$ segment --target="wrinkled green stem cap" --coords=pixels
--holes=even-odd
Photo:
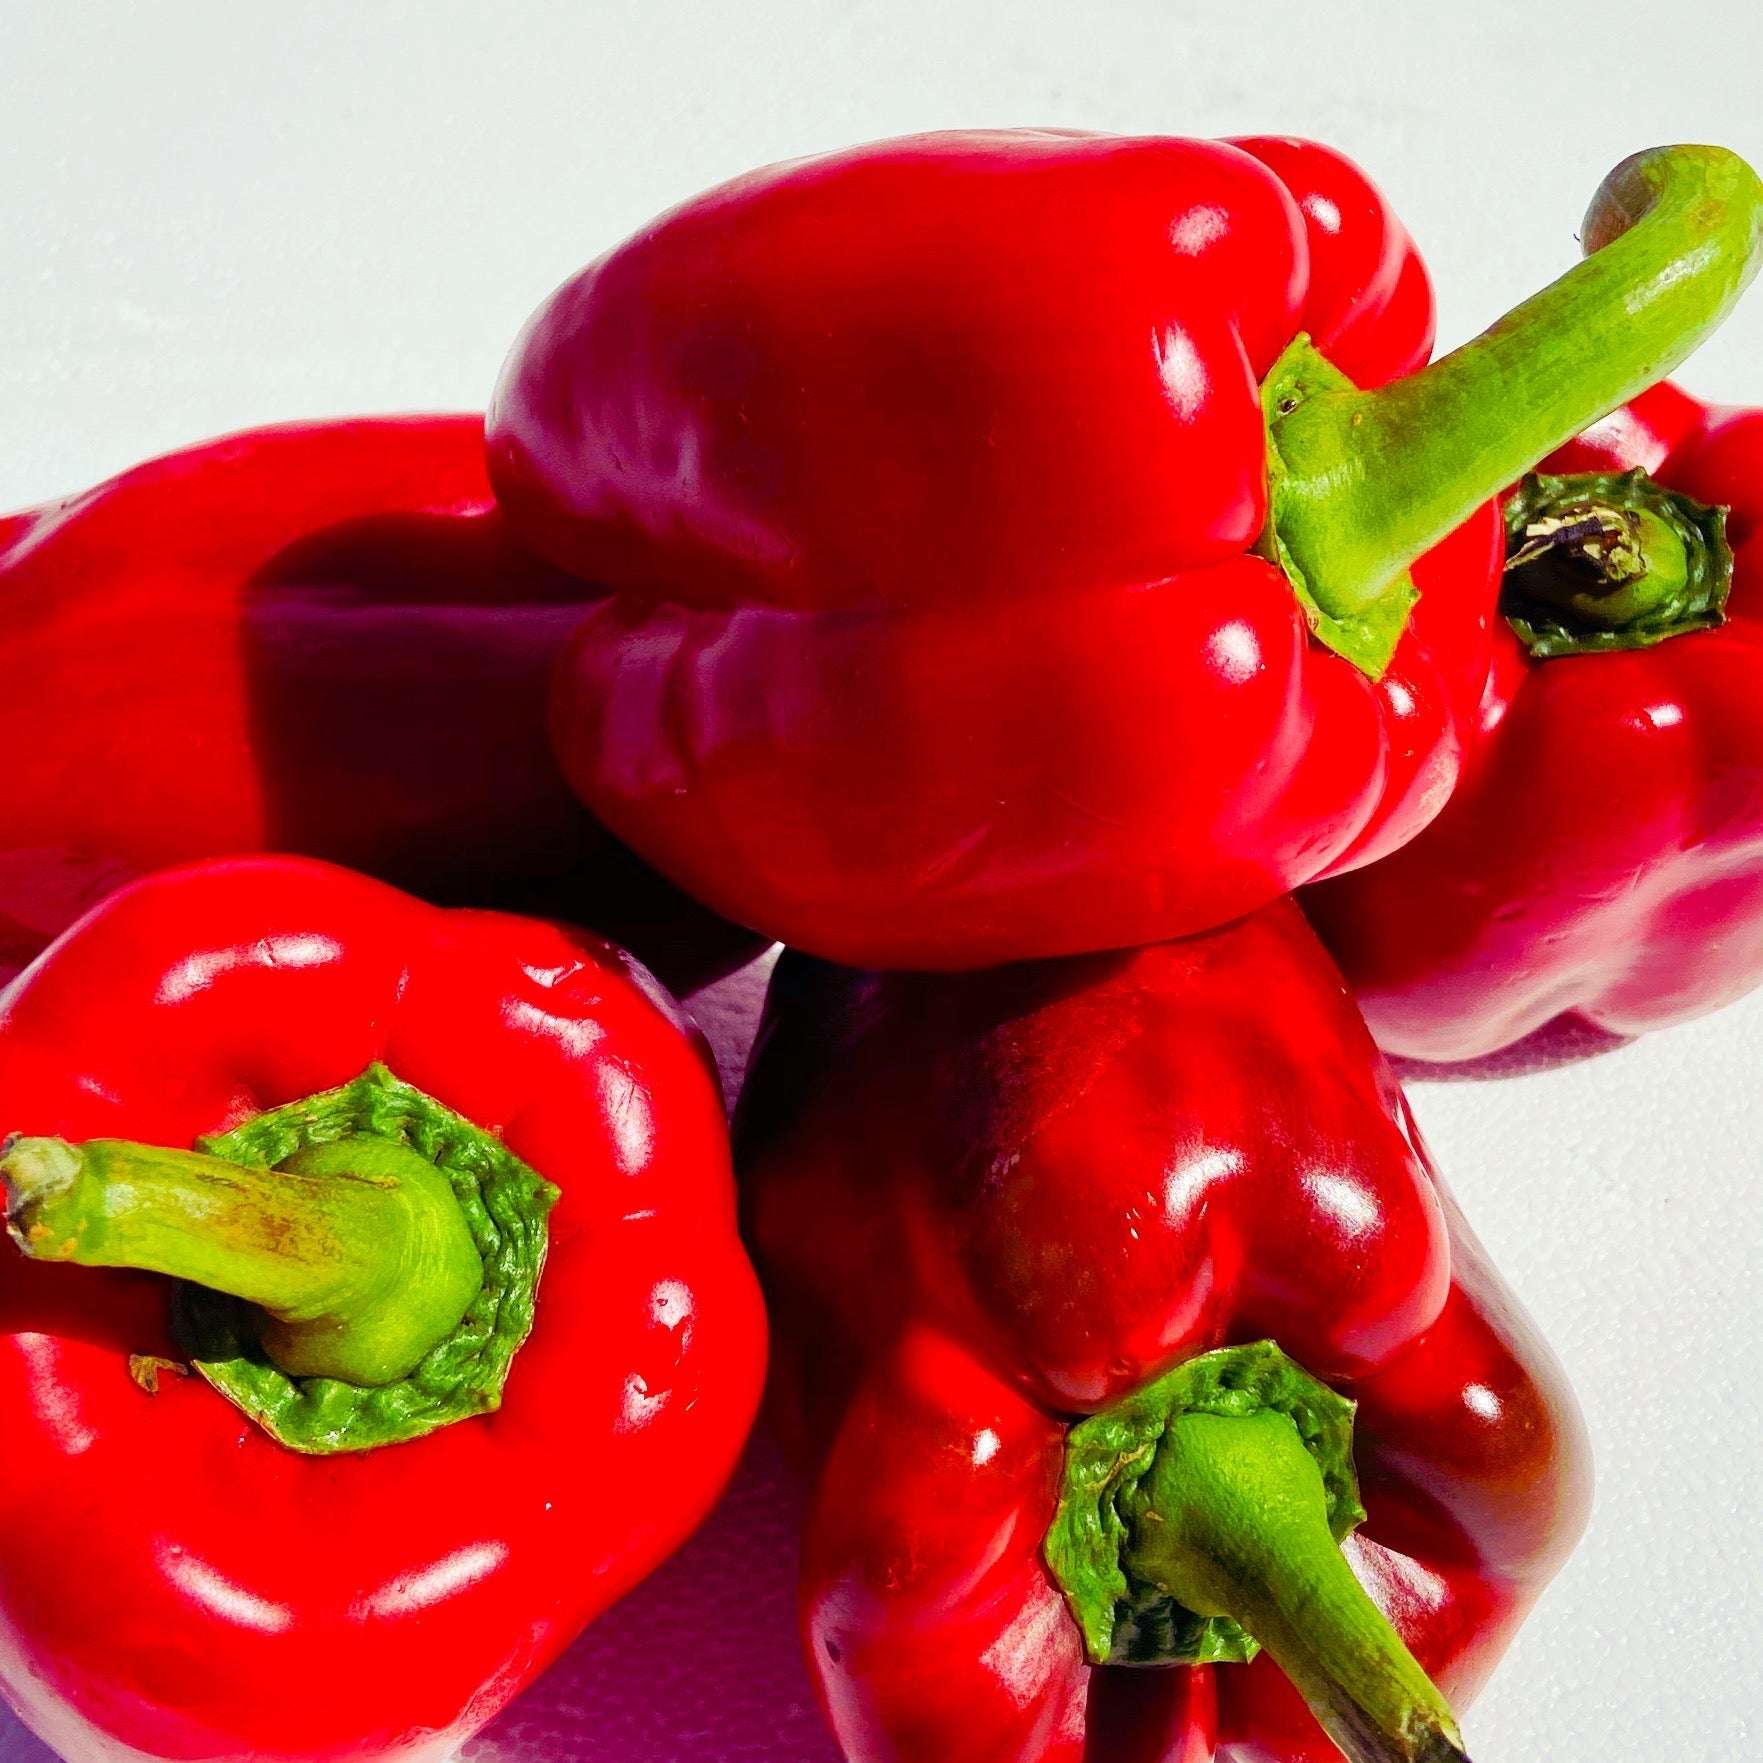
[[[1416,596],[1407,572],[1416,559],[1573,435],[1670,373],[1717,327],[1756,274],[1763,245],[1763,185],[1745,161],[1721,147],[1675,146],[1634,155],[1606,177],[1583,223],[1586,259],[1468,344],[1413,375],[1370,392],[1358,390],[1301,335],[1277,362],[1262,388],[1268,435],[1270,521],[1261,547],[1284,567],[1319,639],[1375,678],[1388,666]]]
[[[1640,649],[1723,623],[1734,563],[1725,533],[1727,512],[1657,484],[1640,469],[1618,474],[1529,475],[1506,504],[1507,560],[1500,610],[1531,655],[1536,658]]]
[[[283,1443],[308,1451],[354,1450],[413,1436],[496,1404],[512,1353],[527,1332],[554,1190],[481,1130],[376,1066],[353,1084],[277,1109],[190,1150],[123,1142],[12,1137],[0,1155],[10,1235],[32,1259],[145,1270],[186,1282],[178,1323],[199,1371]]]
[[[1091,1662],[1142,1666],[1244,1662],[1264,1647],[1291,1679],[1329,1735],[1352,1763],[1465,1763],[1453,1712],[1349,1568],[1339,1544],[1363,1516],[1351,1462],[1352,1405],[1297,1367],[1270,1341],[1209,1353],[1179,1367],[1115,1407],[1070,1428],[1059,1506],[1044,1547],[1045,1560],[1083,1634]]]

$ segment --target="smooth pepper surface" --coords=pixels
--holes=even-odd
[[[509,533],[483,474],[481,417],[464,415],[301,423],[229,436],[152,461],[60,503],[0,519],[0,637],[9,663],[0,705],[0,977],[7,977],[98,899],[134,876],[168,864],[259,850],[295,851],[347,864],[445,902],[535,909],[575,919],[631,945],[678,986],[750,952],[753,942],[682,897],[596,825],[572,797],[547,746],[543,717],[548,672],[559,647],[599,590],[548,567]]]
[[[800,1587],[805,1646],[832,1726],[852,1763],[1079,1763],[1298,1762],[1339,1757],[1273,1662],[1141,1668],[1093,1664],[1043,1557],[1071,1422],[1124,1401],[1173,1368],[1226,1344],[1266,1339],[1357,1406],[1354,1449],[1367,1520],[1345,1546],[1348,1563],[1437,1686],[1460,1706],[1482,1681],[1585,1522],[1589,1491],[1588,1443],[1561,1373],[1457,1214],[1342,981],[1293,905],[1282,901],[1218,934],[1134,951],[960,976],[861,975],[786,954],[779,966],[736,1131],[746,1224],[773,1310],[772,1416],[813,1481]]]
[[[1578,475],[1642,470],[1661,487],[1726,512],[1733,570],[1724,623],[1632,649],[1536,658],[1504,620],[1462,781],[1445,811],[1410,847],[1364,870],[1305,892],[1305,908],[1347,975],[1381,1044],[1411,1058],[1454,1062],[1493,1053],[1562,1018],[1625,1037],[1700,1015],[1741,996],[1763,979],[1763,411],[1704,406],[1666,382],[1552,456],[1544,471]]]
[[[882,968],[946,969],[1148,942],[1225,923],[1303,881],[1376,857],[1414,834],[1444,801],[1483,679],[1500,556],[1496,492],[1545,453],[1668,369],[1755,269],[1757,179],[1719,149],[1661,149],[1612,173],[1586,232],[1611,248],[1464,350],[1424,370],[1434,322],[1426,274],[1406,231],[1361,172],[1327,148],[1282,138],[1221,142],[1022,131],[939,133],[758,171],[675,209],[563,285],[516,342],[486,419],[490,476],[511,525],[558,565],[617,590],[574,634],[556,675],[552,735],[566,774],[597,815],[672,879],[730,917],[827,959]]]
[[[556,562],[621,590],[576,637],[558,681],[554,729],[563,766],[595,810],[687,888],[736,918],[827,956],[888,966],[957,966],[1146,939],[1230,916],[1356,849],[1381,850],[1417,825],[1449,782],[1458,723],[1479,689],[1497,534],[1482,513],[1419,569],[1423,609],[1381,685],[1308,642],[1302,611],[1277,566],[1248,553],[1268,513],[1260,381],[1301,327],[1362,385],[1377,385],[1425,362],[1433,336],[1432,290],[1410,238],[1371,183],[1329,149],[1283,140],[1224,143],[1020,133],[934,135],[756,173],[681,208],[560,290],[518,344],[488,418],[491,477],[514,525]]]
[[[489,912],[437,909],[348,871],[298,859],[248,858],[161,873],[108,898],[0,997],[0,1130],[177,1148],[357,1078],[376,1063],[489,1133],[559,1189],[531,1333],[514,1355],[500,1407],[410,1441],[343,1455],[295,1455],[199,1378],[176,1374],[187,1353],[170,1326],[173,1281],[141,1272],[29,1261],[0,1243],[0,1413],[9,1519],[0,1538],[0,1688],[28,1725],[70,1759],[309,1763],[444,1757],[507,1702],[584,1626],[675,1548],[709,1508],[735,1463],[761,1392],[766,1329],[756,1282],[737,1238],[722,1105],[704,1044],[645,973],[608,944],[558,926]],[[158,1364],[154,1394],[131,1375],[130,1356]]]

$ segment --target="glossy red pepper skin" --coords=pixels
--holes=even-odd
[[[1094,1670],[1038,1552],[1054,1511],[1065,1419],[1104,1407],[1171,1366],[1218,1345],[1270,1336],[1313,1373],[1359,1402],[1355,1452],[1369,1519],[1348,1545],[1349,1559],[1435,1682],[1459,1705],[1481,1682],[1584,1523],[1590,1486],[1586,1437],[1563,1378],[1440,1187],[1400,1092],[1326,956],[1288,901],[1210,936],[1130,952],[959,977],[857,975],[784,957],[736,1133],[744,1208],[774,1317],[772,1408],[785,1440],[814,1473],[801,1591],[806,1644],[829,1718],[851,1763],[1080,1763],[1203,1763],[1215,1754],[1266,1763],[1339,1759],[1271,1661],[1206,1669]]]
[[[72,1760],[438,1760],[512,1698],[580,1629],[676,1547],[708,1509],[735,1462],[761,1391],[765,1325],[758,1289],[737,1238],[722,1107],[702,1041],[641,970],[611,946],[558,926],[494,913],[438,910],[370,880],[314,862],[253,858],[170,871],[110,897],[0,998],[0,1116],[10,1128],[188,1146],[195,1136],[349,1080],[375,1061],[489,1130],[561,1188],[532,1334],[516,1355],[500,1411],[359,1456],[308,1458],[283,1450],[199,1379],[163,1377],[154,1396],[130,1381],[127,1353],[177,1354],[167,1327],[168,1280],[0,1257],[0,1416],[8,1522],[0,1531],[0,1689],[30,1727]]]
[[[1483,677],[1498,550],[1497,517],[1484,510],[1419,561],[1420,608],[1381,684],[1315,643],[1286,576],[1250,550],[1267,519],[1266,440],[1258,383],[1300,328],[1365,387],[1423,364],[1434,333],[1430,285],[1408,235],[1367,179],[1329,149],[1284,139],[1228,143],[1026,132],[926,135],[761,171],[684,205],[564,285],[517,343],[487,418],[491,478],[514,526],[553,561],[619,590],[581,626],[557,675],[552,729],[564,770],[597,815],[680,885],[735,919],[830,959],[889,968],[957,968],[1155,940],[1227,921],[1309,878],[1394,847],[1442,802]]]
[[[77,497],[0,521],[0,640],[9,664],[0,728],[0,977],[8,976],[112,887],[164,864],[259,850],[291,850],[348,864],[449,903],[516,906],[574,918],[629,943],[677,985],[732,964],[756,945],[671,889],[599,828],[573,800],[549,752],[542,719],[548,673],[558,648],[597,591],[546,566],[510,536],[483,475],[480,417],[460,415],[301,424],[234,435],[150,462]]]
[[[1644,469],[1659,483],[1711,505],[1727,505],[1735,569],[1725,625],[1635,651],[1532,660],[1503,621],[1464,776],[1444,813],[1409,847],[1369,868],[1305,893],[1305,908],[1347,975],[1382,1046],[1422,1060],[1461,1061],[1494,1052],[1563,1017],[1624,1037],[1703,1014],[1751,990],[1763,976],[1763,411],[1709,408],[1664,383],[1554,455],[1543,469],[1560,474]]]

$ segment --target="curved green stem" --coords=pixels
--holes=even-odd
[[[1414,593],[1404,574],[1417,558],[1572,435],[1673,371],[1721,321],[1757,272],[1763,240],[1763,184],[1742,158],[1716,146],[1674,146],[1636,154],[1609,173],[1583,223],[1586,259],[1477,338],[1418,373],[1369,392],[1356,390],[1301,336],[1275,366],[1265,385],[1270,463],[1269,544],[1314,612],[1319,636],[1374,676],[1381,672],[1400,637]]]
[[[73,1145],[56,1138],[19,1138],[0,1157],[10,1233],[23,1252],[34,1259],[146,1270],[226,1293],[259,1307],[258,1342],[274,1365],[293,1377],[329,1377],[367,1388],[394,1383],[456,1329],[484,1282],[484,1264],[446,1175],[414,1151],[393,1142],[363,1138],[305,1146],[274,1168],[253,1167],[198,1153],[108,1139]]]
[[[1173,1418],[1158,1447],[1152,1467],[1124,1507],[1132,1529],[1134,1573],[1200,1616],[1233,1619],[1271,1655],[1302,1694],[1323,1727],[1352,1763],[1463,1763],[1465,1753],[1451,1709],[1355,1577],[1331,1533],[1322,1475],[1288,1416],[1267,1408],[1248,1417],[1190,1413]]]
[[[1263,1646],[1284,1669],[1331,1737],[1353,1763],[1463,1763],[1462,1745],[1450,1707],[1356,1578],[1338,1546],[1364,1517],[1352,1461],[1353,1404],[1312,1377],[1268,1340],[1215,1350],[1178,1366],[1108,1409],[1074,1424],[1067,1433],[1061,1489],[1042,1555],[1080,1630],[1091,1662],[1141,1667],[1246,1662]]]

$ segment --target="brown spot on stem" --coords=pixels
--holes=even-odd
[[[188,1365],[158,1355],[132,1354],[128,1358],[128,1371],[131,1379],[149,1396],[158,1395],[160,1375],[168,1373],[181,1378],[190,1374]]]

